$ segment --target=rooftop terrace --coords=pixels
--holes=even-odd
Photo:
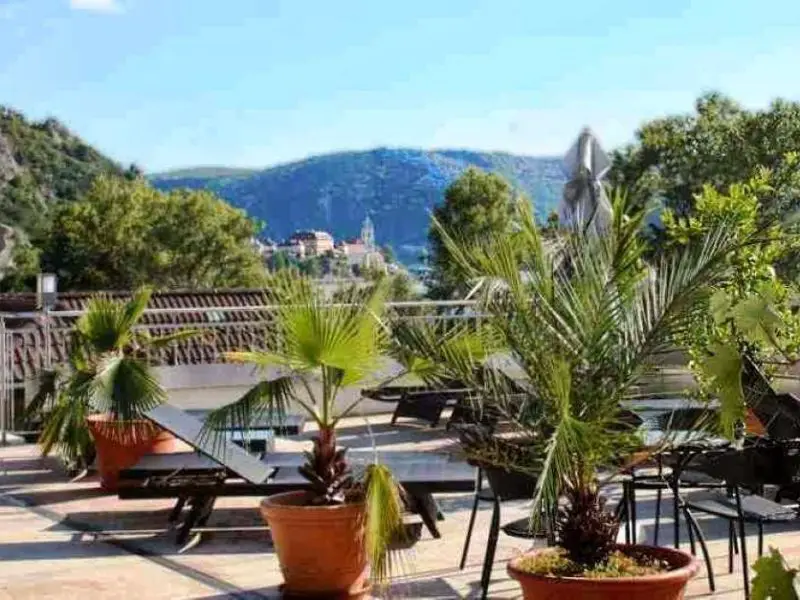
[[[55,598],[161,598],[168,599],[278,598],[281,575],[268,533],[259,516],[256,498],[221,498],[203,533],[203,542],[180,553],[166,520],[173,503],[168,500],[121,500],[100,490],[94,477],[72,484],[53,459],[40,459],[35,445],[0,447],[0,599]],[[435,540],[426,532],[410,552],[406,572],[392,582],[392,593],[406,598],[476,598],[491,511],[487,505],[479,511],[467,566],[462,572],[458,566],[473,494],[450,494],[437,497],[446,518],[440,525],[443,538]],[[690,585],[687,598],[742,599],[742,578],[738,566],[730,576],[727,571],[727,527],[713,519],[699,516],[700,524],[709,539],[717,578],[717,593],[709,594],[704,569]],[[392,427],[384,415],[369,417],[374,441],[381,449],[404,450],[455,451],[453,440],[443,430],[398,423]],[[512,539],[501,534],[489,596],[494,599],[520,598],[519,588],[505,573],[505,560],[529,547],[526,541]],[[792,565],[800,563],[800,524],[768,529],[767,544],[779,547]],[[351,418],[342,430],[340,443],[352,447],[367,447],[371,444],[363,418]],[[639,540],[653,538],[653,497],[639,492]],[[525,502],[503,504],[503,523],[527,515]],[[279,438],[277,450],[300,450],[310,432],[296,438]],[[671,510],[662,515],[662,540],[671,540]],[[749,547],[756,547],[754,534]]]

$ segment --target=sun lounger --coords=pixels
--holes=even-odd
[[[226,464],[216,459],[193,452],[169,455],[146,455],[135,465],[121,473],[120,499],[177,498],[177,502],[170,516],[171,523],[177,521],[186,505],[190,506],[189,514],[178,529],[177,542],[184,545],[193,527],[206,525],[216,500],[219,496],[265,496],[277,493],[306,489],[309,485],[296,468],[304,462],[302,453],[272,453],[260,460],[248,455],[248,459],[262,464],[264,477],[258,482],[241,476],[242,463]],[[475,481],[475,469],[465,463],[453,460],[445,455],[417,452],[381,452],[378,459],[390,468],[407,493],[409,510],[420,515],[424,523],[434,537],[441,537],[435,521],[441,517],[432,495],[438,493],[473,492]],[[374,459],[373,451],[350,452],[350,461],[356,471]],[[248,464],[247,472],[251,473],[255,470]]]
[[[203,423],[169,404],[163,404],[146,413],[146,417],[178,438],[195,448],[198,452],[161,455],[146,455],[137,464],[121,473],[120,498],[176,498],[177,502],[170,516],[171,522],[177,521],[184,507],[190,505],[189,514],[178,531],[177,543],[185,543],[192,528],[206,524],[218,496],[261,496],[307,488],[308,483],[296,469],[305,461],[302,453],[268,453],[260,459],[247,453],[244,449],[227,440],[215,441],[203,436]],[[473,490],[475,478],[474,468],[460,461],[451,461],[447,455],[411,452],[380,452],[378,459],[388,465],[409,496],[409,509],[418,513],[434,537],[441,537],[435,522],[441,516],[431,494]],[[356,470],[376,458],[372,449],[349,452],[350,462]]]
[[[271,432],[275,435],[282,436],[288,436],[297,435],[303,432],[306,420],[302,415],[285,415],[277,422],[262,417],[249,425],[248,433],[258,435],[262,432]],[[206,417],[212,411],[204,409],[188,409],[183,411],[187,414],[201,421],[205,421]]]

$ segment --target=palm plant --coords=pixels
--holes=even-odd
[[[487,377],[462,355],[438,355],[465,379],[484,389],[480,401],[498,408],[527,440],[523,452],[499,454],[492,448],[471,448],[477,459],[528,472],[538,477],[532,518],[545,514],[556,515],[556,531],[560,545],[572,563],[590,568],[605,561],[613,549],[619,525],[604,509],[598,472],[624,464],[643,443],[623,418],[621,402],[656,365],[660,354],[668,352],[707,307],[714,291],[728,282],[733,274],[726,258],[738,245],[754,242],[755,235],[743,240],[726,235],[724,222],[705,237],[649,265],[645,261],[645,248],[640,236],[645,217],[645,210],[634,210],[623,193],[613,193],[614,220],[604,235],[592,235],[577,228],[545,241],[526,202],[516,206],[516,232],[512,235],[488,237],[477,243],[462,243],[457,232],[436,225],[464,279],[484,282],[478,308],[495,332],[520,375],[524,394],[512,394],[502,377]],[[741,406],[723,405],[722,427],[731,435]]]
[[[232,361],[247,363],[273,371],[238,400],[211,413],[206,420],[205,433],[218,440],[223,439],[215,431],[230,427],[245,429],[256,419],[272,419],[279,421],[292,404],[300,408],[318,427],[311,450],[305,453],[306,463],[299,469],[310,485],[307,503],[316,506],[332,506],[350,503],[365,503],[365,542],[374,582],[385,583],[392,566],[392,554],[388,548],[402,531],[402,494],[387,467],[376,461],[357,474],[348,462],[346,448],[338,447],[336,431],[343,418],[356,412],[362,398],[341,407],[337,400],[343,388],[364,383],[382,366],[387,355],[388,333],[383,317],[387,290],[383,281],[366,290],[351,289],[335,303],[329,303],[310,280],[292,274],[278,273],[273,277],[267,292],[274,307],[275,335],[266,341],[266,350],[228,353],[227,358]]]
[[[69,462],[86,467],[92,455],[92,440],[87,424],[87,416],[98,413],[109,415],[111,421],[124,423],[139,419],[150,409],[165,400],[165,392],[150,370],[146,357],[174,342],[195,335],[194,331],[185,330],[162,336],[154,336],[138,327],[152,293],[145,288],[136,292],[129,300],[121,303],[101,294],[89,301],[86,311],[76,322],[67,366],[43,373],[40,389],[29,407],[29,414],[43,415],[44,423],[39,442],[45,455],[55,449]]]

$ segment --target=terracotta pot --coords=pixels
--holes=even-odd
[[[747,433],[758,436],[765,436],[767,431],[752,409],[748,408],[746,412],[745,421],[745,428]]]
[[[633,598],[652,600],[680,600],[684,598],[684,590],[689,580],[696,575],[700,566],[699,562],[688,553],[670,548],[646,546],[627,546],[621,545],[617,548],[624,552],[628,549],[634,549],[638,552],[666,562],[674,568],[670,571],[654,575],[608,579],[594,579],[574,577],[561,578],[530,574],[516,568],[519,558],[512,559],[506,568],[510,576],[520,582],[525,600],[559,600],[565,598],[580,600],[623,600]],[[549,550],[539,550],[527,554],[535,554]]]
[[[155,454],[165,454],[185,452],[190,452],[195,451],[193,447],[177,438],[172,434],[165,430],[159,429],[153,441],[152,446],[148,453]]]
[[[262,515],[269,527],[285,582],[283,593],[288,597],[329,598],[367,598],[369,593],[368,568],[364,540],[364,504],[349,504],[337,506],[308,506],[306,491],[277,494],[264,499],[260,505]]]
[[[161,430],[149,421],[144,420],[126,421],[118,421],[113,419],[108,415],[92,415],[87,418],[87,424],[94,440],[97,454],[97,464],[101,487],[109,492],[117,492],[119,485],[119,471],[134,465],[141,457],[150,452]]]

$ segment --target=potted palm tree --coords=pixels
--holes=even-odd
[[[387,467],[376,461],[359,470],[350,465],[345,448],[338,447],[336,431],[343,418],[356,412],[362,397],[346,403],[339,398],[344,387],[360,385],[386,365],[388,334],[383,318],[387,288],[383,281],[366,291],[352,290],[332,304],[310,280],[290,273],[278,273],[267,288],[274,311],[274,335],[265,342],[266,350],[230,353],[229,360],[252,364],[265,370],[265,378],[237,401],[214,411],[206,418],[206,433],[211,436],[224,426],[246,429],[254,419],[279,418],[292,406],[304,412],[318,429],[300,472],[308,481],[308,490],[274,495],[262,500],[260,510],[269,526],[284,578],[284,592],[293,596],[334,597],[365,597],[372,583],[385,584],[393,561],[389,546],[403,532],[401,491]]]
[[[96,451],[101,487],[112,492],[117,489],[119,470],[132,465],[147,452],[171,452],[177,442],[174,437],[143,418],[143,414],[166,399],[165,391],[149,368],[147,355],[177,340],[195,335],[194,331],[181,331],[168,335],[156,337],[137,327],[147,306],[152,292],[143,288],[125,302],[100,295],[90,300],[84,313],[75,324],[67,368],[47,372],[43,386],[30,408],[44,414],[42,431],[39,442],[45,455],[56,449],[69,461],[86,467]]]
[[[478,310],[500,338],[511,366],[521,377],[517,384],[525,393],[510,393],[504,377],[483,377],[473,384],[485,390],[477,400],[500,410],[525,441],[513,452],[499,452],[488,446],[467,449],[478,462],[533,475],[537,480],[531,519],[538,522],[543,515],[554,516],[556,548],[531,552],[510,561],[507,572],[521,583],[525,598],[681,598],[686,584],[699,567],[691,556],[673,549],[617,545],[618,521],[605,507],[602,489],[607,480],[599,473],[613,473],[649,451],[626,420],[621,402],[658,362],[659,354],[669,351],[707,309],[714,291],[728,282],[733,274],[727,256],[741,244],[754,243],[755,235],[743,240],[727,235],[724,221],[706,236],[649,265],[640,233],[646,213],[631,208],[624,194],[613,193],[613,222],[601,235],[579,229],[567,230],[545,241],[526,202],[516,206],[517,229],[515,234],[485,238],[476,244],[459,241],[458,231],[447,231],[435,224],[464,278],[484,282]],[[474,377],[475,367],[455,354],[439,358],[450,362],[464,380]],[[723,405],[722,427],[732,436],[735,422],[727,416],[741,414],[741,406]]]

